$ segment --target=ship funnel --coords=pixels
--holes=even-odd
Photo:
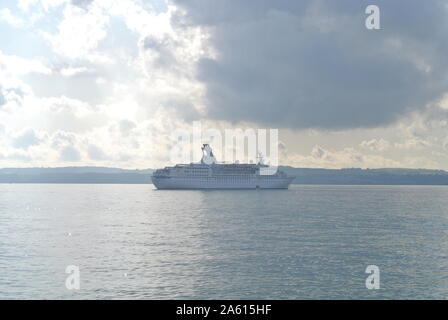
[[[214,156],[211,148],[209,144],[203,144],[203,147],[201,148],[203,152],[203,157],[202,155],[201,163],[210,165],[217,162],[215,157]]]

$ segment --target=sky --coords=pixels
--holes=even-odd
[[[197,0],[2,0],[0,6],[0,167],[110,166],[125,168],[155,168],[168,165],[173,144],[172,133],[177,129],[191,130],[195,122],[200,121],[203,128],[279,129],[280,164],[299,167],[342,168],[373,168],[394,167],[448,169],[448,7],[446,1],[324,0],[287,1]],[[380,10],[380,30],[370,30],[365,27],[366,7],[374,3]],[[196,141],[195,157],[200,158],[200,141]]]

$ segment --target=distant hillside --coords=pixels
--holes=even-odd
[[[10,168],[0,169],[0,183],[93,183],[138,184],[144,184],[151,183],[150,176],[154,170],[150,169],[138,170],[129,170],[116,168],[100,167],[59,167],[57,168]]]
[[[325,169],[281,167],[287,174],[297,176],[293,183],[300,184],[331,184],[354,185],[448,185],[448,172],[441,170],[417,169],[392,168],[376,169],[361,169],[357,168],[341,169]]]
[[[448,185],[448,172],[441,170],[415,169],[390,168],[378,169],[359,169],[355,168],[343,169],[293,168],[295,167],[284,166],[279,168],[290,175],[297,176],[293,183],[298,184],[330,184],[353,185]],[[150,176],[154,170],[152,169],[136,170],[129,170],[116,168],[100,167],[60,167],[58,168],[8,168],[0,169],[0,183],[98,183],[133,184],[146,184],[151,182]]]

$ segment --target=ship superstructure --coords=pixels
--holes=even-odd
[[[294,177],[286,175],[283,171],[277,171],[272,174],[263,174],[264,170],[270,167],[264,164],[262,159],[256,164],[251,163],[247,164],[231,163],[233,164],[218,163],[213,153],[211,148],[207,143],[202,146],[203,155],[200,163],[178,164],[174,166],[156,170],[152,176],[152,183],[159,189],[287,189]]]

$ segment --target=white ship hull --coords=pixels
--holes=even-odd
[[[262,157],[257,164],[252,163],[246,164],[233,163],[229,164],[225,163],[219,164],[213,154],[211,148],[207,143],[202,146],[203,156],[200,163],[178,164],[161,169],[157,169],[152,176],[152,181],[156,188],[161,189],[287,189],[294,178],[275,168],[269,175],[266,174],[268,165],[263,164]]]
[[[294,178],[295,177],[288,177],[280,178],[269,176],[258,176],[249,178],[225,177],[152,177],[152,181],[157,189],[287,189]]]

